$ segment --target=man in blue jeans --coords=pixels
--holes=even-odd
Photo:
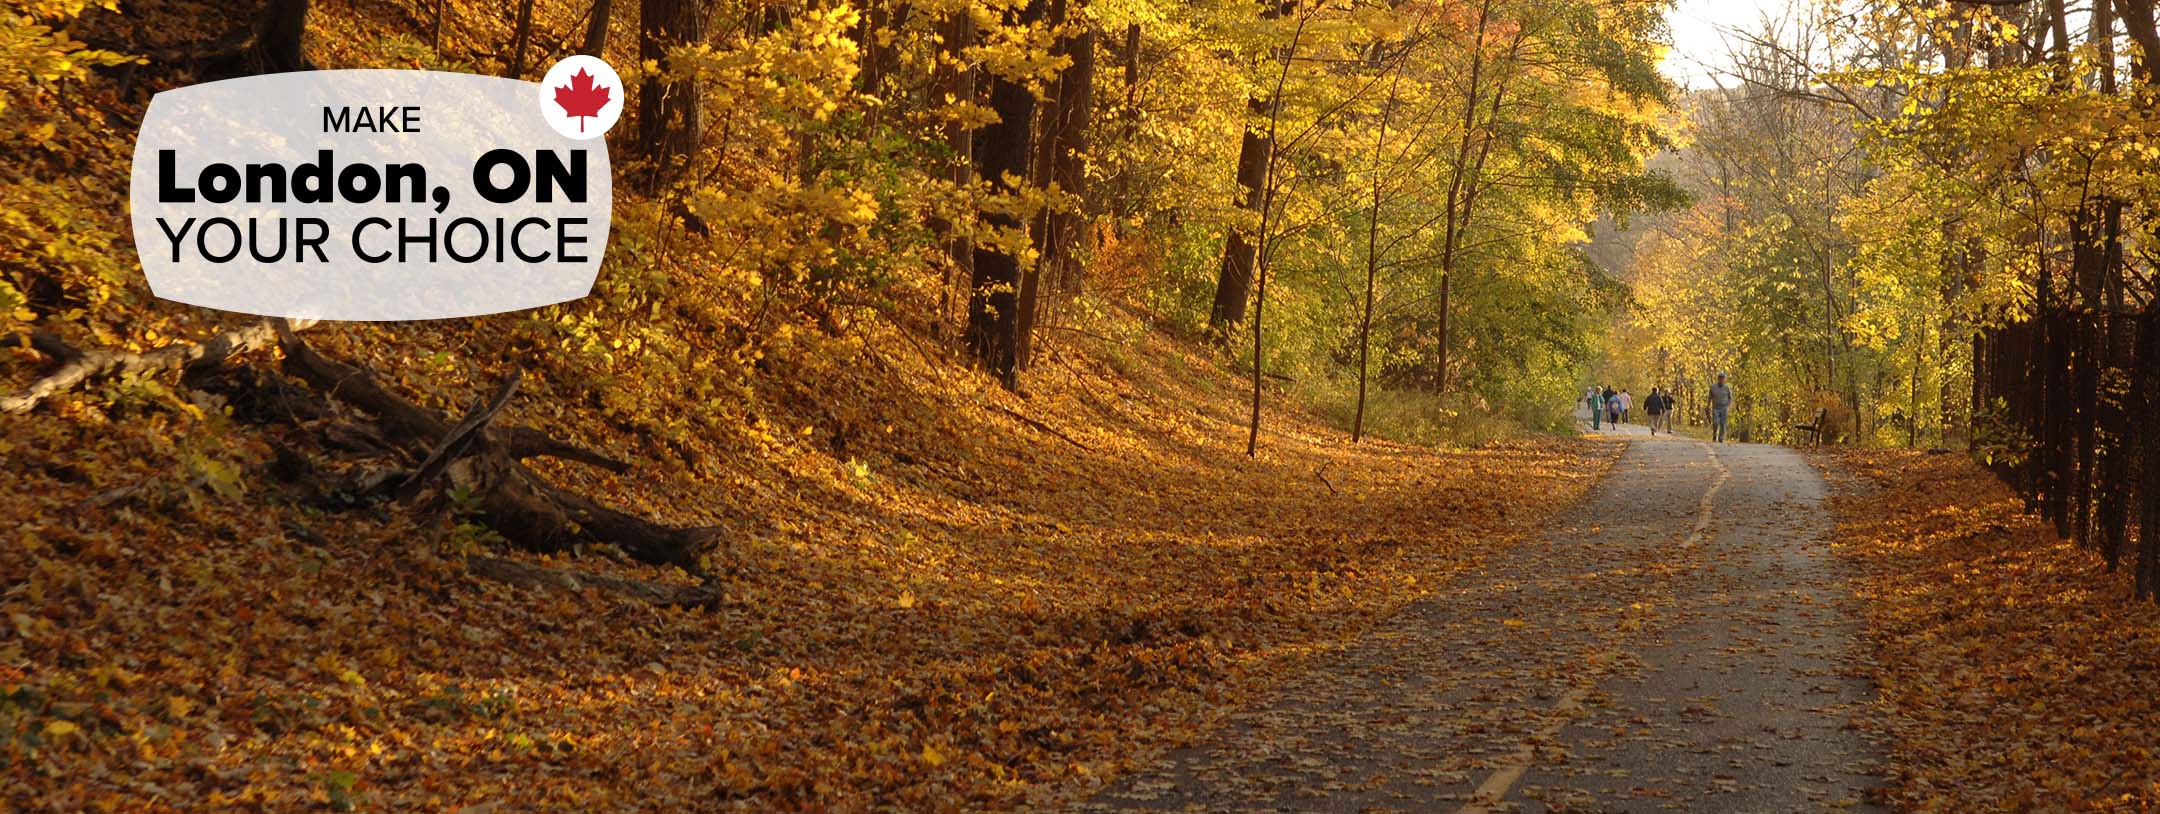
[[[1727,382],[1727,375],[1722,372],[1717,375],[1717,381],[1709,389],[1709,401],[1711,409],[1711,419],[1714,442],[1725,442],[1729,413],[1732,402],[1732,392]]]

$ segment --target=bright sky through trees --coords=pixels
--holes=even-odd
[[[1791,14],[1796,4],[1795,0],[1678,0],[1668,17],[1674,47],[1661,64],[1661,70],[1676,82],[1689,89],[1700,89],[1719,84],[1719,78],[1730,66],[1729,52],[1734,41],[1733,33],[1759,30],[1764,19],[1783,19]]]

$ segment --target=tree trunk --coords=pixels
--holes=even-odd
[[[603,58],[610,26],[612,14],[612,0],[595,0],[590,11],[580,53],[586,55]]]
[[[935,83],[952,105],[975,101],[976,93],[974,72],[965,60],[965,52],[975,38],[972,16],[963,11],[949,16],[942,27],[940,57],[935,69]],[[935,226],[944,236],[952,267],[945,286],[941,286],[940,327],[954,314],[953,292],[963,285],[971,284],[974,270],[972,242],[950,221],[941,219]],[[950,120],[945,127],[945,142],[950,153],[948,178],[955,188],[964,189],[973,182],[973,129],[958,120]]]
[[[1370,329],[1373,318],[1377,272],[1379,265],[1379,229],[1384,175],[1381,170],[1386,154],[1387,131],[1396,103],[1400,74],[1391,80],[1388,101],[1384,107],[1377,131],[1372,170],[1371,203],[1369,215],[1367,263],[1362,311],[1358,328],[1358,379],[1356,403],[1353,421],[1353,443],[1360,441],[1367,397],[1369,370]]]
[[[859,56],[857,87],[866,93],[876,96],[882,93],[887,78],[899,63],[897,49],[886,41],[887,36],[905,24],[912,7],[903,5],[897,12],[893,10],[890,0],[875,0],[864,11],[856,34]]]
[[[1009,390],[1017,386],[1019,289],[1021,282],[1020,259],[995,248],[979,246],[974,248],[967,339],[968,351]],[[994,75],[989,93],[990,107],[999,120],[976,131],[974,149],[977,175],[989,181],[993,193],[1009,196],[1018,192],[1017,184],[1026,183],[1036,100],[1032,90],[1020,80]],[[1045,0],[1032,0],[1026,7],[1006,10],[1006,24],[1015,28],[1039,21],[1045,10]],[[1002,231],[1022,228],[1016,216],[1000,208],[982,212],[984,225]]]
[[[1041,116],[1041,131],[1034,175],[1038,186],[1074,196],[1085,195],[1085,154],[1092,104],[1094,34],[1083,14],[1078,15],[1080,30],[1061,33],[1052,54],[1069,58],[1070,64],[1061,72],[1050,104]],[[1047,308],[1040,295],[1046,285],[1059,293],[1070,293],[1078,276],[1078,247],[1085,215],[1085,200],[1073,204],[1044,207],[1032,232],[1039,260],[1023,281],[1018,326],[1018,363],[1024,370],[1032,360],[1034,325]],[[1063,0],[1054,0],[1052,19],[1064,20]]]
[[[276,73],[306,70],[311,67],[305,56],[304,42],[311,0],[269,0],[258,22],[257,52],[261,61],[261,73]]]
[[[1091,206],[1087,178],[1088,160],[1093,124],[1096,51],[1096,32],[1089,26],[1074,35],[1065,51],[1074,60],[1061,80],[1057,105],[1059,112],[1055,132],[1059,148],[1052,157],[1050,178],[1063,192],[1076,197],[1075,208],[1060,210],[1052,215],[1051,245],[1056,251],[1057,262],[1052,265],[1056,290],[1062,294],[1077,294],[1081,278],[1079,250],[1083,240],[1089,233],[1087,227]],[[1087,26],[1084,16],[1080,25]]]
[[[1264,364],[1263,341],[1263,319],[1271,248],[1270,230],[1275,192],[1273,152],[1270,148],[1270,158],[1263,173],[1261,187],[1264,191],[1261,201],[1257,251],[1255,255],[1253,312],[1251,326],[1253,343],[1250,417],[1247,453],[1249,458],[1257,455],[1257,439],[1261,421],[1261,388]],[[1283,90],[1309,18],[1301,13],[1291,43],[1280,55],[1281,66],[1271,99],[1266,140],[1269,145],[1275,145],[1280,120]]]
[[[1451,274],[1442,273],[1438,301],[1438,312],[1440,316],[1438,332],[1438,341],[1434,387],[1436,393],[1445,394],[1448,388],[1448,375],[1450,367],[1451,321]]]
[[[523,75],[525,66],[525,53],[529,44],[532,25],[533,0],[522,0],[517,13],[510,58],[507,64],[507,71],[504,75],[510,78],[518,78]]]
[[[2093,420],[2105,426],[2106,436],[2096,439],[2097,470],[2089,474],[2096,487],[2091,530],[2110,571],[2118,568],[2128,539],[2128,501],[2132,488],[2128,464],[2133,451],[2129,441],[2134,431],[2123,388],[2131,374],[2134,323],[2123,309],[2121,224],[2122,202],[2103,198],[2097,205],[2099,241],[2092,292],[2101,315],[2094,339],[2097,346]],[[2090,37],[2099,55],[2098,86],[2104,96],[2116,95],[2115,15],[2108,0],[2098,0],[2092,7]],[[2156,532],[2148,525],[2147,536]]]
[[[1921,371],[1925,363],[1924,352],[1926,337],[1925,329],[1923,327],[1914,338],[1913,366],[1908,378],[1908,404],[1906,420],[1908,437],[1907,442],[1908,449],[1916,447],[1917,442],[1920,412],[1919,408]]]
[[[2097,197],[2083,198],[2071,215],[2072,265],[2078,308],[2072,324],[2075,446],[2074,477],[2070,491],[2072,536],[2082,545],[2096,545],[2093,522],[2100,437],[2099,390],[2106,329],[2101,307],[2105,295],[2108,255],[2105,239],[2106,203]],[[2058,36],[2067,52],[2069,38],[2062,0],[2049,0]],[[2104,14],[2095,17],[2090,33],[2097,43],[2106,30],[2110,39],[2112,24]]]
[[[1445,219],[1441,259],[1441,290],[1438,320],[1439,345],[1434,379],[1436,392],[1445,394],[1448,388],[1452,319],[1449,298],[1450,281],[1456,269],[1457,255],[1472,216],[1477,180],[1490,144],[1490,137],[1480,138],[1477,117],[1486,71],[1484,43],[1489,28],[1492,0],[1484,0],[1479,9],[1460,125],[1461,129],[1445,201]],[[1496,91],[1491,101],[1496,116],[1503,96]],[[1473,145],[1481,145],[1473,162]]]
[[[1233,229],[1227,239],[1210,317],[1210,326],[1220,330],[1243,321],[1253,291],[1258,243],[1264,241],[1264,235],[1257,241],[1240,231]],[[1235,179],[1245,194],[1240,207],[1265,219],[1263,189],[1274,159],[1273,120],[1280,101],[1254,97],[1247,100],[1249,114],[1253,117],[1269,117],[1269,128],[1263,132],[1249,119],[1244,128]],[[1261,15],[1264,20],[1275,20],[1295,7],[1295,2],[1273,2]],[[1138,44],[1135,31],[1131,42]]]
[[[438,56],[440,55],[446,16],[449,0],[437,0],[433,17],[431,32],[431,48]]]
[[[1119,60],[1123,76],[1123,105],[1120,111],[1122,140],[1129,145],[1137,140],[1140,118],[1137,102],[1137,91],[1141,29],[1139,23],[1131,23],[1124,32]],[[1132,173],[1120,172],[1117,176],[1116,188],[1112,204],[1113,226],[1121,238],[1125,234],[1129,217],[1135,209],[1132,193]]]
[[[667,55],[672,49],[702,41],[706,35],[706,15],[703,0],[642,0],[640,10],[640,59],[658,63],[661,70],[642,81],[636,124],[640,147],[652,163],[645,185],[649,191],[656,191],[681,172],[701,140],[703,109],[698,83],[692,78],[666,75],[676,68]]]
[[[1232,230],[1227,240],[1209,323],[1218,328],[1225,328],[1243,321],[1252,291],[1257,244],[1243,230]],[[1245,197],[1239,206],[1249,212],[1259,213],[1264,197],[1263,185],[1273,158],[1273,141],[1266,133],[1249,122],[1243,136],[1236,172],[1237,182]],[[1268,102],[1257,98],[1248,100],[1249,113],[1267,116],[1273,109]]]
[[[1051,232],[1051,219],[1057,205],[1047,201],[1029,224],[1030,241],[1036,253],[1036,261],[1022,269],[1014,319],[1015,370],[1025,370],[1031,364],[1033,329],[1042,307],[1041,296],[1042,279],[1053,260],[1051,256],[1056,239]],[[1057,120],[1062,116],[1062,88],[1068,78],[1062,70],[1057,81],[1049,87],[1046,102],[1038,104],[1035,117],[1029,183],[1037,189],[1048,190],[1052,183],[1051,166],[1060,148]],[[1066,0],[1049,0],[1046,28],[1061,32],[1066,20]],[[1053,59],[1066,56],[1067,38],[1060,33],[1049,52]]]
[[[2111,22],[2119,23],[2121,28],[2138,46],[2138,56],[2132,61],[2133,74],[2144,82],[2149,88],[2160,89],[2160,66],[2156,66],[2155,61],[2160,59],[2160,24],[2156,24],[2156,0],[2116,0]],[[2135,94],[2148,117],[2155,112],[2155,94]],[[2150,233],[2156,238],[2160,238],[2160,227],[2154,227]]]
[[[2136,584],[2140,596],[2152,596],[2160,585],[2160,431],[2149,421],[2137,422],[2141,439],[2140,467],[2142,471],[2139,549]],[[2160,308],[2149,305],[2137,324],[2137,348],[2130,403],[2147,407],[2160,403]]]

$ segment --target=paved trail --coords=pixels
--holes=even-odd
[[[1822,481],[1798,454],[1780,447],[1712,444],[1641,435],[1639,427],[1622,427],[1628,448],[1602,484],[1552,523],[1544,538],[1494,556],[1481,570],[1445,585],[1251,709],[1240,711],[1210,741],[1170,753],[1157,768],[1128,777],[1078,807],[1085,811],[1430,812],[1870,811],[1877,750],[1848,724],[1871,695],[1838,569],[1823,540],[1829,528]]]

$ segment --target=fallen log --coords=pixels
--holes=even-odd
[[[409,499],[456,460],[471,451],[493,419],[506,407],[522,376],[522,370],[513,370],[492,398],[446,434],[423,460],[419,467],[400,484],[397,490],[400,499]]]
[[[628,463],[553,437],[530,427],[518,426],[509,428],[491,428],[491,432],[505,436],[491,440],[503,445],[508,455],[521,460],[539,457],[548,457],[595,466],[619,474],[627,471],[632,467]]]
[[[179,370],[185,375],[213,368],[232,356],[270,347],[277,342],[277,330],[266,320],[248,326],[221,331],[200,342],[177,342],[144,352],[78,349],[47,330],[32,331],[27,341],[28,346],[58,361],[61,365],[16,396],[0,397],[0,413],[25,414],[49,398],[95,380],[124,375],[143,375]],[[312,322],[297,323],[292,330],[301,330]]]
[[[677,566],[690,573],[703,575],[703,559],[720,541],[722,529],[715,527],[676,527],[654,523],[556,486],[532,471],[514,454],[512,445],[500,442],[497,431],[479,421],[471,434],[483,441],[441,465],[452,482],[476,495],[490,527],[522,548],[542,553],[566,550],[583,543],[613,545],[641,563]],[[384,387],[364,368],[325,357],[289,330],[278,328],[286,372],[331,396],[377,417],[393,440],[415,449],[441,444],[452,437],[454,429],[441,413],[418,405]]]
[[[332,397],[360,407],[406,435],[434,439],[443,438],[452,427],[446,414],[414,403],[383,388],[373,376],[353,366],[325,358],[308,345],[295,338],[278,340],[286,355],[283,370],[317,387]],[[596,466],[618,473],[628,471],[630,464],[553,437],[530,427],[503,428],[490,426],[483,432],[489,443],[517,461],[538,457],[552,457]]]

